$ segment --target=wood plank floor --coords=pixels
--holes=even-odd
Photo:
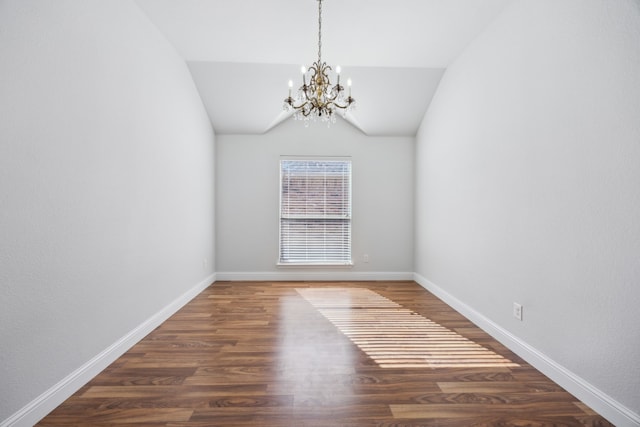
[[[38,426],[116,426],[129,425],[154,427],[255,426],[325,427],[332,426],[418,427],[425,426],[607,426],[611,424],[414,282],[216,282],[48,415]]]

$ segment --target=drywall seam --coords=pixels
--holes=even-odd
[[[0,424],[0,427],[29,427],[35,424],[103,370],[114,361],[210,285],[217,280],[215,272],[203,280],[135,328],[90,360],[81,366]]]
[[[640,416],[591,384],[528,344],[512,334],[442,288],[417,273],[414,273],[414,280],[420,285],[432,293],[466,317],[482,329],[550,378],[618,427],[640,427]]]

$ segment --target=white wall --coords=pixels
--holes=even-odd
[[[289,119],[265,135],[218,135],[216,143],[216,249],[217,279],[257,280],[298,279],[408,279],[413,271],[413,168],[414,138],[398,137],[367,137],[340,119],[330,128],[318,122],[306,129],[302,122]],[[353,211],[352,234],[352,251],[355,264],[352,268],[336,268],[304,269],[278,266],[279,161],[281,155],[352,156],[352,203]],[[363,263],[363,254],[369,254],[369,263]]]
[[[214,158],[213,132],[185,63],[133,3],[128,1],[76,0],[5,0],[0,2],[0,337],[0,424],[36,399],[176,299],[213,275]]]
[[[515,2],[448,69],[419,131],[416,152],[416,241],[415,268],[419,279],[440,289],[575,376],[604,397],[612,397],[614,409],[630,416],[617,419],[620,426],[632,419],[640,423],[640,326],[640,61],[640,3],[636,0],[524,0]],[[512,302],[524,304],[524,322],[511,317]]]

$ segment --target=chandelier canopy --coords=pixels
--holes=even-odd
[[[297,120],[305,120],[306,124],[311,118],[315,121],[319,119],[324,122],[335,123],[335,113],[338,108],[344,115],[355,107],[355,100],[351,95],[351,79],[346,80],[349,90],[348,97],[345,93],[345,89],[340,83],[340,66],[336,66],[337,84],[332,86],[329,75],[332,67],[323,62],[321,53],[322,43],[322,0],[318,0],[318,59],[308,70],[303,65],[301,69],[303,80],[303,84],[298,90],[295,98],[292,97],[293,80],[289,80],[289,95],[284,101],[284,111],[294,111],[293,117]]]

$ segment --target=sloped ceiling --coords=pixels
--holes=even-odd
[[[249,134],[264,133],[288,117],[282,110],[283,101],[288,93],[287,83],[290,78],[297,85],[301,84],[300,65],[310,66],[317,58],[318,44],[318,2],[312,0],[135,0],[142,10],[176,48],[188,64],[216,132],[220,134]],[[353,95],[357,102],[357,109],[347,116],[346,120],[368,135],[414,135],[446,68],[461,52],[512,0],[324,0],[322,19],[322,57],[330,66],[341,65],[343,78],[351,77],[353,81]]]

